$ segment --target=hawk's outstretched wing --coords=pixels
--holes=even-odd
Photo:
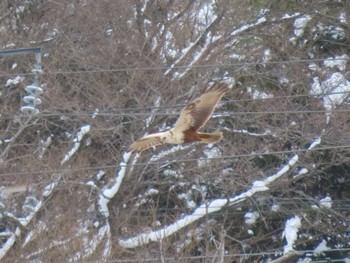
[[[227,83],[215,83],[209,87],[205,93],[198,98],[194,100],[190,103],[182,110],[180,115],[174,127],[174,132],[183,132],[189,130],[196,131],[203,127],[210,117],[221,98],[229,88]]]
[[[164,133],[155,133],[157,134],[153,134],[147,135],[141,138],[129,146],[129,151],[136,152],[141,152],[149,148],[163,144],[161,137]]]
[[[197,131],[204,126],[212,114],[216,106],[221,98],[229,88],[227,83],[215,83],[210,86],[204,94],[187,105],[182,111],[174,127],[168,131],[164,132],[147,135],[130,145],[129,151],[134,152],[141,152],[151,147],[160,145],[164,143],[178,144],[197,141],[204,143],[214,143],[220,141],[222,137],[222,133],[198,133]]]

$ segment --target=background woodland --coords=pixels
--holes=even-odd
[[[350,2],[346,0],[283,0],[147,0],[78,0],[74,1],[4,0],[0,2],[0,50],[40,47],[42,51],[39,85],[43,90],[37,116],[28,116],[21,111],[26,86],[34,82],[35,55],[0,56],[0,184],[3,188],[0,198],[0,257],[3,262],[310,262],[350,262],[350,154],[350,120],[349,115],[350,67]],[[167,129],[173,125],[181,108],[190,100],[201,94],[212,81],[225,81],[232,86],[206,126],[205,131],[222,131],[225,139],[214,145],[162,146],[133,156],[126,150],[132,142],[145,134]],[[22,190],[5,192],[11,186]]]

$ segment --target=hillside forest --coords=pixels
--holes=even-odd
[[[350,262],[350,62],[350,1],[344,0],[104,0],[97,1],[86,0],[2,0],[0,7],[0,262],[144,262]],[[129,145],[145,135],[170,129],[175,123],[183,107],[206,91],[214,83],[224,83],[230,86],[201,132],[223,132],[223,140],[214,144],[193,143],[176,145],[161,145],[139,153],[129,152]]]

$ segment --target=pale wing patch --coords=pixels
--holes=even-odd
[[[143,137],[137,141],[131,144],[129,148],[129,151],[134,152],[141,152],[149,148],[163,144],[162,140],[161,139],[161,135],[164,133],[156,133],[158,134],[154,134],[148,135]]]
[[[173,129],[175,133],[179,133],[188,130],[191,126],[193,122],[193,119],[192,112],[195,107],[195,103],[193,102],[192,102],[189,104],[182,110],[180,115],[178,119],[175,124],[174,129]]]
[[[214,83],[204,94],[187,105],[182,111],[179,118],[176,123],[174,129],[177,132],[181,132],[185,131],[189,129],[196,131],[203,127],[208,120],[212,114],[217,104],[221,98],[228,89],[228,85],[224,83],[218,84],[220,83]]]

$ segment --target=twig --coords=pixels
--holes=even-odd
[[[32,116],[29,116],[24,123],[21,123],[21,126],[15,135],[13,136],[11,140],[6,147],[2,153],[1,152],[0,159],[0,164],[4,164],[5,160],[7,157],[9,151],[12,145],[21,134],[22,133],[24,129],[28,127],[28,125],[32,119]]]

